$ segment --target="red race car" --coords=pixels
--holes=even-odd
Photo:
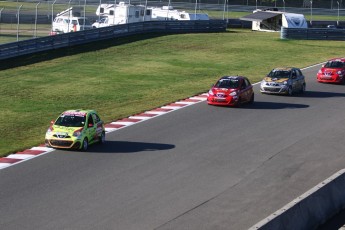
[[[336,58],[330,60],[324,65],[322,67],[318,72],[317,75],[317,80],[318,82],[327,83],[338,83],[345,84],[345,58]]]
[[[239,106],[244,103],[254,103],[254,94],[253,87],[247,77],[239,76],[224,76],[217,81],[215,85],[209,90],[207,99],[207,103],[211,105]]]

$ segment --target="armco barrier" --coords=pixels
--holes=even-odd
[[[335,214],[339,212],[345,208],[345,169],[343,169],[333,175],[310,190],[297,198],[285,206],[249,229],[250,230],[291,230],[289,229],[298,230],[315,229],[329,219]]]
[[[167,33],[171,34],[182,33],[195,33],[222,32],[226,31],[227,25],[226,20],[192,20],[188,21],[151,21],[125,24],[112,26],[101,28],[55,35],[4,44],[0,45],[0,60],[6,59],[39,52],[51,50],[64,47],[79,45],[102,40],[128,36],[137,34],[156,33]]]
[[[345,40],[345,29],[322,28],[288,28],[282,27],[281,30],[281,39],[290,39],[311,40],[337,40],[341,41]]]

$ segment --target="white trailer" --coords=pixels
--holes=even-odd
[[[307,22],[303,14],[288,13],[279,11],[265,10],[256,10],[251,14],[240,18],[240,20],[252,21],[252,31],[258,31],[277,32],[281,30],[281,27],[292,28],[307,28],[308,26]]]

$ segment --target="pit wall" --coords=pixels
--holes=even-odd
[[[248,230],[292,230],[290,229],[298,230],[315,229],[324,223],[337,213],[345,208],[345,169],[342,169],[302,195],[292,201],[280,209],[258,223],[250,228]]]

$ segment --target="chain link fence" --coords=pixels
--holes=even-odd
[[[99,4],[111,4],[118,3],[123,0],[116,0],[112,1],[104,0],[58,0],[48,1],[27,0],[25,1],[2,1],[0,4],[0,44],[4,43],[45,36],[49,36],[51,29],[52,21],[56,14],[71,7],[83,7],[86,15],[91,22],[95,21],[100,17],[96,15],[96,10]],[[338,15],[342,10],[343,0],[334,1],[332,0],[322,1],[298,0],[300,1],[288,0],[186,0],[172,1],[164,0],[158,1],[130,0],[122,1],[135,5],[157,6],[156,7],[171,5],[176,9],[186,10],[192,12],[197,9],[202,12],[219,11],[218,16],[209,17],[212,19],[222,19],[225,10],[251,13],[256,8],[261,8],[276,7],[282,9],[283,7],[290,8],[290,12],[302,13],[309,14],[311,7],[315,8],[315,15],[318,7],[318,14],[327,14],[336,15],[338,10]],[[310,4],[312,1],[312,7]]]

